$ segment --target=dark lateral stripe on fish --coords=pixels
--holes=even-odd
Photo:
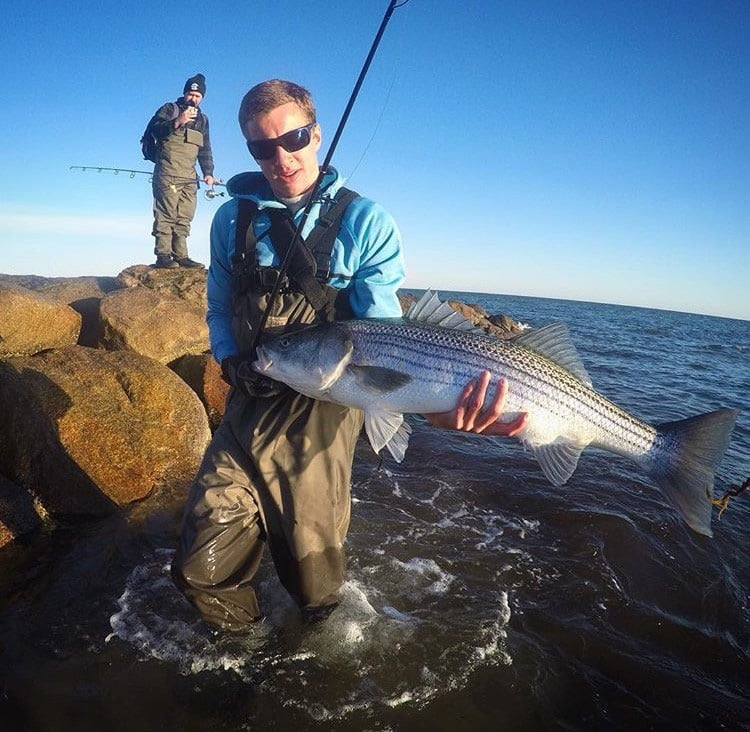
[[[487,359],[498,363],[507,378],[523,386],[538,407],[549,409],[551,404],[557,407],[556,413],[563,418],[571,414],[588,421],[597,416],[596,425],[603,428],[616,424],[623,443],[638,451],[646,450],[649,446],[644,439],[644,429],[653,438],[655,431],[588,387],[560,366],[538,354],[528,351],[528,359],[512,358],[513,352],[503,347],[503,342],[493,337],[477,335],[467,342],[454,337],[443,338],[436,342],[432,328],[407,324],[396,328],[391,325],[369,332],[368,346],[382,353],[386,353],[407,372],[418,370],[425,381],[435,384],[447,384],[447,381],[434,378],[434,370],[425,369],[425,364],[436,359],[436,349],[453,364],[457,375],[464,381],[475,378],[479,372],[488,366]],[[399,347],[405,337],[409,338],[412,358],[407,358]],[[560,391],[569,397],[566,401],[559,398]],[[455,368],[458,363],[463,368]]]

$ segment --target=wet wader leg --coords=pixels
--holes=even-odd
[[[178,186],[179,197],[177,202],[174,223],[172,229],[171,252],[176,260],[188,258],[187,238],[190,232],[191,223],[196,211],[197,201],[197,188],[194,183]]]
[[[259,470],[258,494],[270,551],[281,582],[300,607],[314,608],[335,604],[346,572],[343,545],[350,519],[350,485],[353,450],[364,419],[360,411],[325,402],[316,401],[295,393],[288,393],[279,399],[268,400],[267,413],[257,418],[251,450]]]
[[[154,254],[172,256],[172,238],[178,210],[179,192],[174,185],[155,176],[152,184],[153,196],[153,207],[154,221],[152,234],[155,238]]]
[[[205,456],[198,476],[192,486],[186,508],[179,546],[171,568],[174,581],[210,625],[237,631],[259,619],[261,615],[255,593],[250,584],[261,562],[264,545],[264,535],[257,506],[252,497],[246,465],[242,465],[231,455],[244,455],[233,436],[229,423],[224,422],[218,429]]]

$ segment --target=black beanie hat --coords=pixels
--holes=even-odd
[[[192,91],[198,92],[203,96],[205,96],[206,90],[205,79],[204,75],[199,73],[194,76],[189,78],[186,82],[183,90],[183,94],[186,94]]]

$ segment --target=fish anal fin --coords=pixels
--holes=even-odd
[[[520,345],[554,362],[566,370],[588,386],[592,386],[591,379],[570,336],[567,326],[563,323],[553,323],[541,328],[523,332],[512,339],[513,345]]]
[[[384,367],[349,364],[347,369],[361,387],[368,391],[383,394],[391,392],[409,383],[413,378],[408,374]]]
[[[576,469],[579,458],[586,445],[582,445],[563,438],[559,438],[554,442],[533,446],[533,451],[545,475],[552,484],[556,486],[564,485]]]
[[[365,411],[365,429],[374,452],[379,453],[386,445],[394,458],[399,462],[403,459],[408,443],[408,439],[412,429],[406,424],[402,413]]]

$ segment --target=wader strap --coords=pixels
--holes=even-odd
[[[330,275],[332,252],[340,226],[341,220],[349,204],[360,195],[354,191],[343,186],[336,194],[333,204],[327,212],[319,217],[315,227],[310,233],[306,241],[307,247],[313,254],[317,267],[317,277],[319,281],[327,282]]]
[[[297,285],[316,311],[321,312],[331,310],[331,295],[326,284],[330,276],[332,252],[345,210],[359,194],[342,186],[336,194],[329,209],[321,215],[307,238],[302,240],[293,253],[288,272],[289,276]],[[255,202],[247,199],[238,199],[238,213],[236,223],[235,254],[232,258],[236,296],[259,284],[273,286],[273,281],[265,282],[272,268],[259,268],[257,264],[256,239],[252,224],[258,210]],[[286,209],[268,208],[270,223],[269,236],[279,257],[283,260],[289,250],[296,227]]]
[[[298,286],[315,310],[319,312],[326,308],[327,300],[324,289],[315,277],[317,270],[316,262],[304,239],[300,237],[298,244],[293,251],[287,274]],[[269,235],[279,256],[283,260],[289,252],[296,228],[285,209],[273,209],[268,212],[271,220]]]
[[[255,285],[256,263],[256,240],[252,224],[258,209],[254,201],[246,199],[238,199],[238,211],[236,223],[234,254],[232,258],[233,287],[235,297],[245,293]]]

